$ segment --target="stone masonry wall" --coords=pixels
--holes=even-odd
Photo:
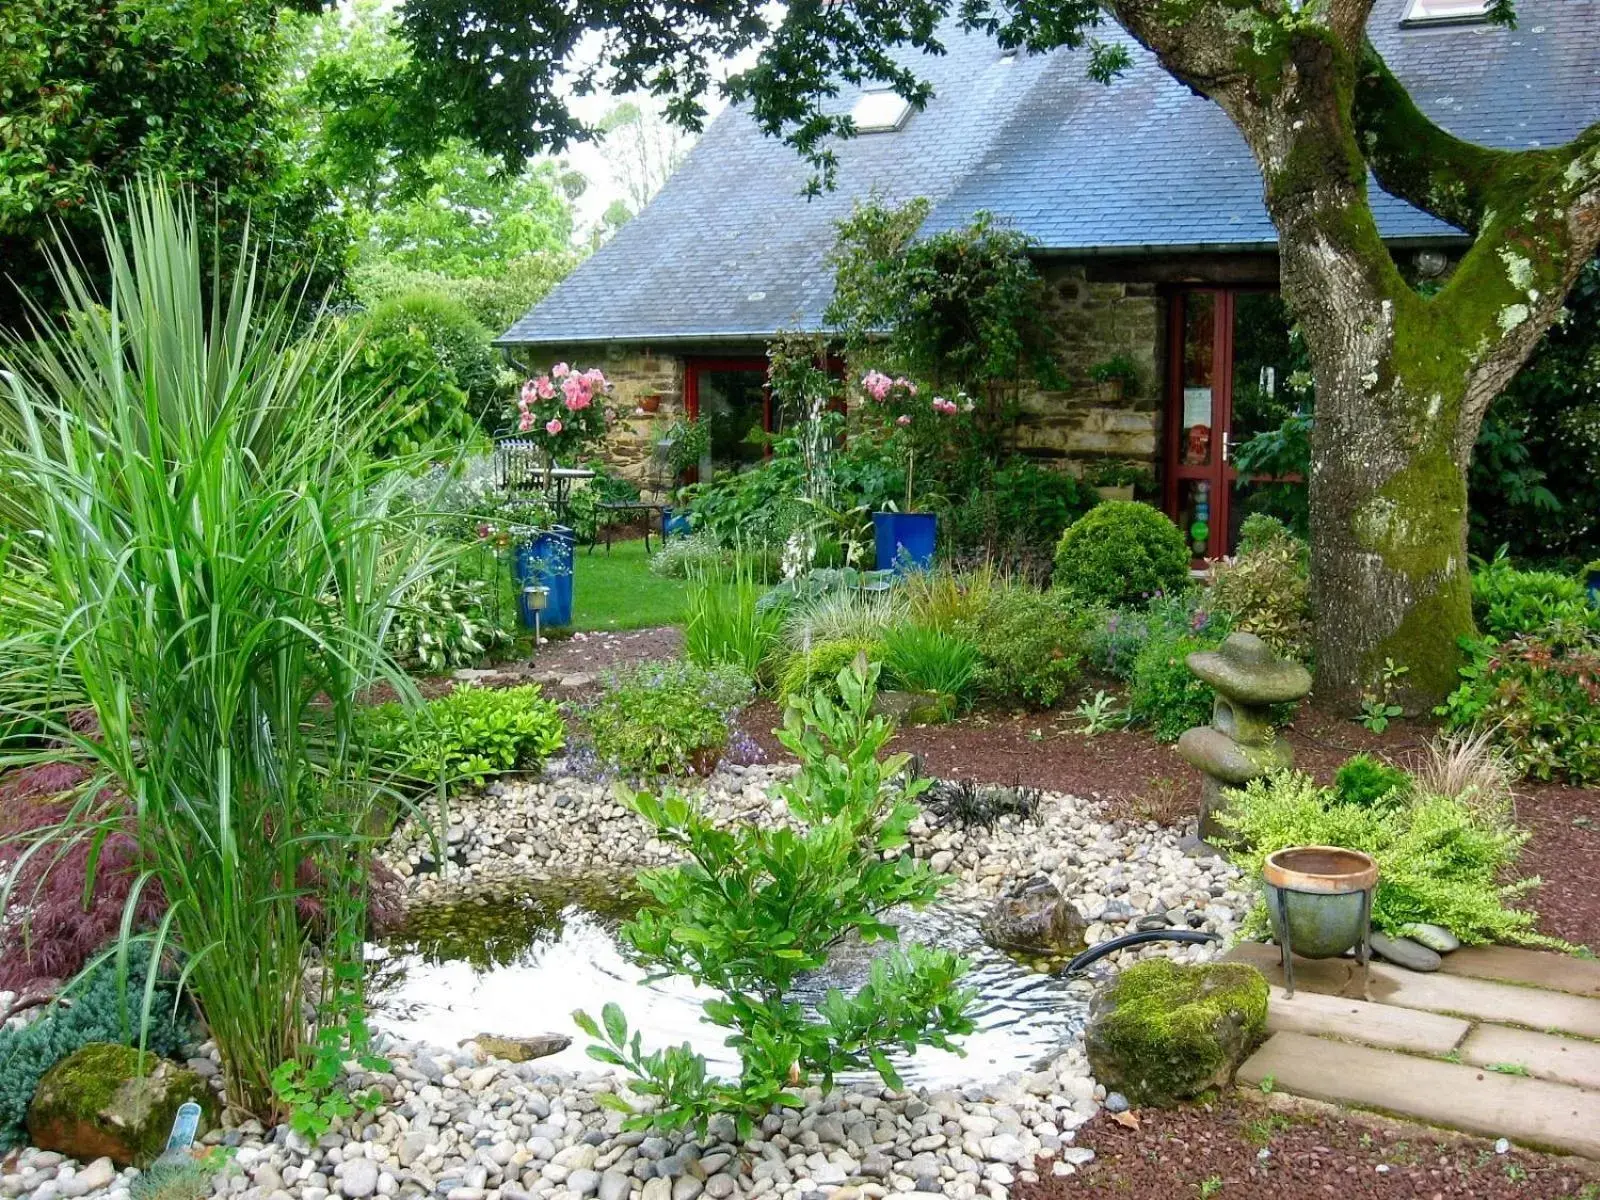
[[[684,359],[677,353],[633,345],[611,344],[603,345],[540,347],[535,355],[520,349],[515,357],[540,371],[562,360],[579,369],[599,366],[613,386],[610,402],[619,417],[597,454],[619,472],[636,482],[645,482],[651,453],[664,432],[684,411]],[[649,395],[659,397],[659,409],[653,413],[643,411],[642,404]]]
[[[1046,263],[1041,268],[1048,285],[1051,323],[1056,332],[1056,358],[1064,384],[1058,391],[1028,386],[1021,395],[1017,448],[1029,456],[1057,462],[1079,473],[1099,462],[1115,461],[1155,467],[1160,456],[1161,429],[1164,407],[1165,303],[1155,284],[1090,281],[1082,265]],[[1120,354],[1134,361],[1138,379],[1119,399],[1089,377],[1092,366]]]

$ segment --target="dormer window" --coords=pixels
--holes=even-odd
[[[911,103],[889,88],[874,88],[863,93],[852,108],[851,116],[858,133],[879,133],[896,131],[902,128],[911,111]]]
[[[1411,0],[1402,21],[1403,25],[1480,22],[1487,19],[1488,0]]]

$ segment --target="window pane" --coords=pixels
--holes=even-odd
[[[1211,463],[1215,366],[1214,362],[1215,298],[1211,293],[1191,293],[1184,298],[1183,388],[1179,449],[1179,462],[1185,465],[1206,465]]]
[[[1211,484],[1204,480],[1179,480],[1178,485],[1176,522],[1190,545],[1191,554],[1197,558],[1205,558],[1219,552],[1214,549],[1214,532],[1211,525]]]
[[[765,452],[764,424],[766,372],[762,369],[706,370],[698,374],[699,419],[708,423],[710,436],[709,452],[701,465],[701,479],[710,479],[716,471],[736,469],[761,461]]]

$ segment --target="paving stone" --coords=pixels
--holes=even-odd
[[[1441,968],[1441,973],[1530,985],[1600,999],[1600,960],[1581,959],[1568,955],[1503,946],[1473,946],[1463,948],[1448,956]]]
[[[1483,1023],[1474,1029],[1459,1050],[1464,1062],[1486,1067],[1495,1064],[1512,1064],[1524,1066],[1532,1076],[1584,1088],[1600,1089],[1600,1044],[1509,1027]]]
[[[1420,974],[1379,962],[1372,964],[1370,1000],[1384,1004],[1445,1013],[1494,1022],[1513,1020],[1519,1025],[1600,1040],[1600,998],[1445,973]],[[1360,998],[1361,972],[1352,959],[1305,960],[1295,959],[1296,989]],[[1273,984],[1283,984],[1277,948],[1258,943],[1237,945],[1227,958],[1254,963]],[[1466,953],[1466,949],[1446,958],[1449,962]]]
[[[1525,1145],[1600,1159],[1600,1094],[1541,1079],[1509,1076],[1461,1065],[1293,1033],[1274,1034],[1240,1069],[1237,1080],[1244,1086],[1257,1086],[1270,1076],[1276,1090],[1316,1100],[1373,1109],[1492,1138],[1504,1137]]]
[[[1459,1018],[1429,1012],[1326,995],[1301,988],[1293,999],[1287,999],[1281,987],[1271,987],[1267,1021],[1269,1031],[1301,1033],[1360,1042],[1377,1047],[1441,1056],[1456,1048],[1471,1029],[1470,1023]]]

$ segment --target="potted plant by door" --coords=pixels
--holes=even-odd
[[[874,369],[864,376],[861,383],[872,410],[882,419],[888,442],[898,449],[905,463],[905,499],[903,508],[891,504],[872,514],[877,568],[881,570],[892,568],[897,574],[931,567],[937,543],[937,514],[915,509],[916,470],[919,449],[925,454],[937,448],[948,431],[947,422],[961,412],[971,411],[971,402],[963,399],[961,403],[937,396],[928,401],[919,397],[917,385],[904,377],[890,377]]]
[[[1102,500],[1131,500],[1135,498],[1136,486],[1147,473],[1127,463],[1112,462],[1099,465],[1089,475],[1089,481]]]
[[[1100,402],[1111,405],[1119,404],[1127,394],[1132,392],[1137,380],[1137,372],[1133,361],[1127,355],[1119,354],[1091,365],[1088,375],[1097,386]]]

